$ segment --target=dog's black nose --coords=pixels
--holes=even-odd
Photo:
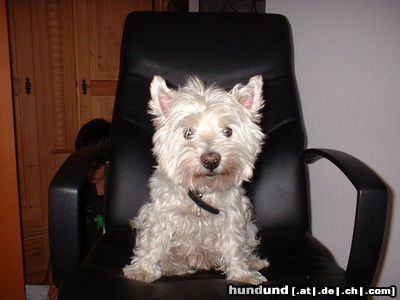
[[[220,163],[221,159],[221,155],[215,152],[208,152],[203,154],[202,154],[200,158],[202,165],[206,168],[211,171],[217,168]]]

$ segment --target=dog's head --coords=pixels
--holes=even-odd
[[[150,86],[151,98],[149,105],[149,111],[152,116],[155,129],[153,140],[154,146],[153,150],[158,163],[158,168],[177,184],[183,186],[188,189],[201,191],[224,190],[233,186],[237,186],[251,178],[256,157],[260,151],[264,136],[259,125],[261,116],[260,110],[263,106],[262,87],[263,81],[261,76],[255,76],[250,79],[247,85],[238,84],[229,92],[214,86],[207,87],[196,77],[189,78],[185,85],[177,90],[168,88],[164,79],[159,76],[155,76]]]

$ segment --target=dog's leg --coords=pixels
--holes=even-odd
[[[181,262],[177,262],[172,256],[171,259],[166,262],[163,263],[161,267],[163,275],[168,276],[177,276],[196,273],[196,270],[191,268],[186,264]]]
[[[247,283],[257,285],[267,281],[267,280],[259,271],[249,268],[249,266],[246,262],[246,258],[244,254],[239,250],[241,249],[236,248],[234,256],[229,258],[225,259],[226,263],[225,270],[224,270],[227,276],[228,281],[229,280]],[[231,255],[227,253],[226,255]]]
[[[233,214],[227,217],[227,222],[221,233],[223,238],[219,247],[223,263],[222,269],[226,274],[228,280],[243,282],[256,285],[268,281],[261,273],[256,270],[266,266],[267,262],[256,257],[252,253],[257,243],[255,239],[256,227],[248,222],[247,218],[242,214]]]
[[[134,250],[134,255],[132,258],[131,264],[124,267],[123,270],[125,277],[146,282],[152,282],[160,278],[163,274],[160,266],[161,262],[168,254],[170,247],[170,237],[167,230],[160,230],[157,232],[152,232],[155,226],[148,226],[146,230],[138,233]]]

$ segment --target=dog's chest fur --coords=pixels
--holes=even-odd
[[[150,181],[150,194],[152,201],[146,205],[149,211],[158,216],[163,216],[162,219],[170,229],[174,228],[173,239],[174,245],[177,246],[181,243],[185,245],[195,242],[197,244],[188,246],[198,246],[202,248],[206,248],[215,247],[215,244],[221,239],[221,235],[228,224],[229,220],[229,215],[234,212],[244,213],[248,205],[241,202],[248,200],[243,195],[242,188],[232,187],[229,192],[203,192],[202,200],[208,204],[220,210],[220,214],[212,214],[203,209],[199,208],[190,198],[187,190],[182,187],[176,185],[164,174],[160,171],[156,169]]]

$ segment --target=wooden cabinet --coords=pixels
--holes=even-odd
[[[8,0],[8,8],[12,61],[14,110],[16,126],[19,185],[24,243],[25,272],[26,282],[30,284],[41,283],[48,280],[49,258],[47,193],[49,183],[59,166],[73,150],[74,140],[80,126],[94,118],[101,117],[110,120],[112,111],[119,68],[120,47],[125,16],[131,11],[144,10],[162,10],[165,1],[135,0],[46,0],[42,1],[30,0]]]

